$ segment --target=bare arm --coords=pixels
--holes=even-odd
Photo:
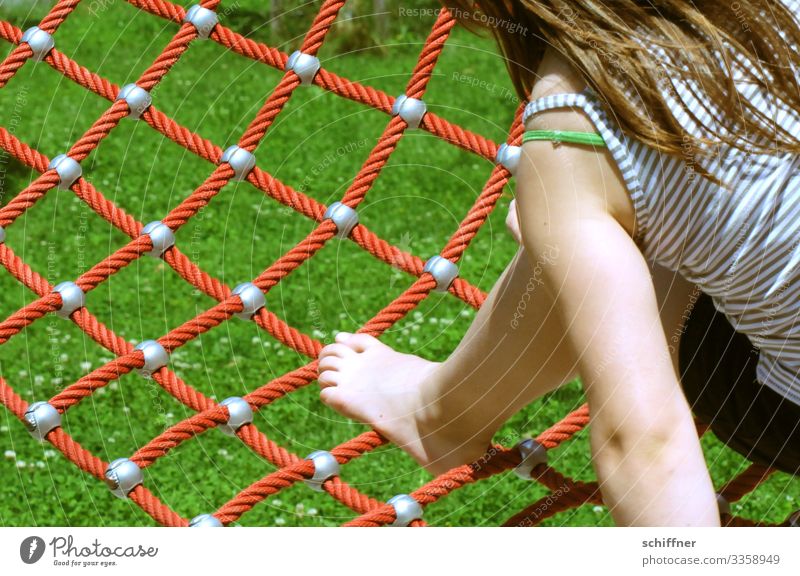
[[[576,145],[553,146],[548,142],[530,142],[523,145],[523,155],[518,174],[517,201],[523,242],[532,259],[553,245],[558,247],[559,258],[545,270],[545,288],[549,290],[576,354],[591,412],[591,438],[594,461],[604,498],[618,525],[718,525],[719,518],[712,486],[689,409],[671,361],[647,264],[631,238],[625,187],[608,151]],[[529,121],[529,129],[595,130],[588,118],[578,110],[560,110],[542,113]],[[554,79],[562,79],[558,90],[570,85],[578,91],[582,86],[566,66],[554,60],[543,90],[554,91]]]

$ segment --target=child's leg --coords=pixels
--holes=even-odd
[[[411,355],[401,354],[367,335],[339,335],[336,344],[326,347],[320,357],[320,381],[323,401],[344,414],[370,425],[407,451],[429,470],[438,473],[482,456],[496,430],[514,413],[540,396],[575,377],[576,361],[566,344],[564,328],[552,310],[552,302],[546,291],[539,288],[537,266],[548,266],[547,257],[531,263],[521,248],[492,290],[461,343],[444,363],[436,364]]]

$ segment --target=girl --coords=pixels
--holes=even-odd
[[[451,0],[446,3],[456,17],[473,30],[487,24],[498,39],[519,95],[529,100],[524,117],[526,131],[517,176],[516,201],[508,220],[522,246],[489,295],[459,347],[441,364],[397,352],[367,335],[342,333],[320,353],[321,400],[343,414],[374,427],[435,474],[480,458],[500,425],[523,406],[580,375],[589,405],[592,456],[603,497],[616,523],[626,525],[720,525],[718,505],[693,422],[692,409],[726,442],[749,459],[793,473],[800,472],[800,147],[800,95],[794,81],[800,67],[798,1],[627,0],[606,4],[599,0]],[[522,297],[529,298],[522,318],[516,310]]]

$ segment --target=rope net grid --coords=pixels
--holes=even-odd
[[[302,458],[273,442],[252,423],[253,413],[315,380],[321,342],[293,327],[265,307],[265,294],[335,238],[351,241],[381,261],[416,278],[411,285],[358,330],[378,337],[417,307],[433,291],[445,291],[477,310],[487,295],[458,275],[457,263],[494,208],[515,169],[523,130],[519,105],[506,141],[501,146],[427,111],[423,98],[431,75],[456,20],[446,9],[440,10],[403,94],[396,99],[374,88],[340,77],[321,66],[317,55],[345,0],[325,0],[297,51],[290,55],[229,30],[216,16],[220,0],[204,0],[188,9],[165,0],[126,0],[130,5],[178,25],[176,34],[136,81],[121,88],[60,53],[54,43],[57,30],[81,0],[59,0],[37,26],[25,31],[0,20],[0,37],[15,46],[0,65],[0,88],[4,87],[27,61],[42,61],[76,84],[108,100],[111,104],[65,154],[49,159],[0,126],[0,148],[40,175],[0,209],[0,261],[10,274],[39,297],[0,322],[0,346],[40,318],[53,313],[68,319],[116,357],[45,400],[28,405],[0,375],[0,402],[24,424],[35,438],[52,444],[81,470],[105,482],[116,496],[129,499],[162,526],[223,526],[234,522],[263,500],[298,482],[328,494],[356,514],[345,526],[424,525],[422,510],[462,486],[510,470],[561,495],[545,507],[546,496],[505,521],[507,526],[533,526],[558,513],[589,503],[602,503],[597,483],[572,481],[547,464],[546,452],[568,440],[589,424],[588,408],[585,404],[537,436],[513,447],[493,446],[480,461],[453,469],[412,492],[381,503],[348,485],[339,474],[345,464],[387,443],[376,431],[366,432],[327,451],[319,451]],[[425,261],[391,244],[358,222],[357,208],[377,179],[406,130],[417,128],[496,164],[482,191],[441,252]],[[386,114],[391,119],[340,201],[326,206],[258,168],[253,153],[298,87],[309,84]],[[313,231],[253,279],[232,289],[198,267],[175,243],[174,234],[214,198],[228,182],[244,180],[269,197],[316,223]],[[207,39],[234,53],[284,73],[238,141],[224,150],[168,117],[158,109],[151,94],[196,39]],[[144,225],[104,196],[82,173],[81,164],[125,117],[136,118],[214,167],[206,179],[160,221]],[[255,453],[278,468],[245,488],[212,513],[200,513],[190,521],[166,506],[144,483],[142,471],[186,441],[214,427],[238,438]],[[307,364],[270,381],[242,397],[232,397],[218,403],[187,384],[169,368],[169,354],[235,316],[252,321],[284,345],[309,359]],[[10,226],[53,188],[68,189],[94,211],[131,240],[73,280],[54,286],[30,267],[6,244],[16,231]],[[107,463],[86,450],[61,427],[61,414],[132,370],[150,378],[195,415],[173,425],[129,456]],[[213,298],[217,304],[158,338],[134,346],[105,326],[84,305],[85,295],[145,254],[160,258],[195,289]],[[753,464],[718,490],[723,523],[732,526],[769,525],[730,515],[729,505],[756,489],[774,470]],[[796,512],[780,525],[796,524]]]

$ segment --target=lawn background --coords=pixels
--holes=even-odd
[[[481,190],[492,169],[491,163],[443,142],[423,131],[409,131],[359,210],[361,221],[383,238],[423,258],[439,252]],[[340,199],[389,119],[384,114],[313,87],[298,88],[256,152],[259,167],[325,204]],[[135,505],[114,498],[103,484],[83,473],[50,446],[33,441],[16,418],[0,408],[0,525],[147,526],[155,522]],[[337,330],[354,330],[410,285],[414,279],[379,262],[350,242],[333,241],[268,294],[268,307],[292,325],[328,343]],[[312,222],[286,209],[248,184],[230,184],[177,234],[177,243],[199,266],[231,286],[252,278],[314,229]],[[154,92],[155,103],[165,113],[223,148],[235,142],[282,75],[276,70],[228,52],[213,42],[196,41]],[[157,220],[189,194],[214,168],[140,123],[124,120],[83,164],[84,174],[104,195],[144,223]],[[356,2],[335,26],[320,53],[323,66],[340,75],[395,95],[401,94],[434,18],[436,2],[387,2],[392,15],[381,39],[371,2]],[[444,50],[425,99],[434,113],[499,142],[503,141],[517,105],[507,73],[493,41],[456,29]],[[75,277],[125,243],[127,239],[68,191],[52,190],[7,230],[7,242],[24,261],[54,284]],[[120,85],[134,81],[168,42],[178,27],[117,0],[81,3],[54,36],[59,49],[79,63]],[[274,468],[238,442],[213,430],[185,443],[145,470],[146,486],[185,518],[212,511]],[[252,324],[232,319],[172,354],[170,366],[183,380],[213,398],[240,396],[307,361]],[[161,335],[215,304],[157,259],[143,257],[87,294],[87,307],[113,331],[134,343]],[[87,449],[107,461],[129,455],[164,429],[192,414],[155,384],[129,373],[67,412],[62,426]],[[47,65],[28,62],[0,93],[0,125],[51,158],[67,149],[108,106],[108,102],[65,79]],[[0,374],[28,402],[45,399],[113,357],[72,324],[50,314],[0,347]],[[321,405],[313,384],[259,411],[254,422],[268,437],[300,455],[330,447],[365,430]],[[461,489],[426,510],[426,520],[435,525],[495,525],[547,493],[541,486],[506,473]],[[435,294],[382,338],[402,350],[441,360],[455,347],[475,312],[452,296]],[[241,518],[241,525],[337,525],[355,516],[351,510],[299,484],[268,499]],[[398,449],[386,446],[343,467],[342,479],[379,500],[415,489],[431,478]],[[274,28],[263,14],[260,0],[222,1],[223,23],[288,53],[296,49],[321,2],[312,2],[285,11]],[[461,275],[488,292],[516,249],[503,225],[511,186],[461,262]],[[537,434],[584,401],[577,381],[521,411],[497,436],[507,446],[521,436]],[[737,514],[778,522],[794,508],[800,482],[778,473],[755,494],[732,506]],[[554,467],[578,480],[593,480],[587,432],[549,454]],[[702,441],[717,487],[748,464],[707,434]],[[23,29],[36,24],[52,3],[0,1],[0,17]],[[4,318],[36,298],[4,270],[0,274],[0,315]],[[1,203],[6,203],[36,176],[3,153]],[[544,525],[611,525],[606,508],[588,505],[545,521]]]

